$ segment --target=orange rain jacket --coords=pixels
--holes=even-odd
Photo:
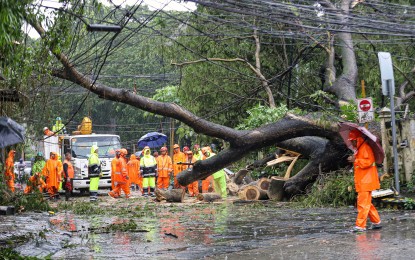
[[[183,165],[179,164],[176,163],[181,162],[186,162],[187,157],[186,156],[183,152],[179,151],[176,153],[174,153],[173,158],[173,168],[174,176],[178,176],[176,175],[181,172],[184,168]]]
[[[10,150],[8,154],[8,156],[5,162],[5,178],[7,185],[12,192],[16,191],[15,190],[14,185],[15,174],[14,176],[14,160],[15,152],[14,150]]]
[[[135,154],[131,155],[130,160],[127,164],[127,169],[130,182],[138,185],[139,183],[140,162],[138,159],[137,161]]]
[[[114,190],[115,186],[114,181],[117,168],[118,160],[120,158],[114,157],[111,162],[111,185],[112,185],[111,189]]]
[[[164,155],[160,155],[156,158],[157,164],[158,173],[158,177],[164,178],[169,177],[169,173],[170,173],[173,171],[172,160],[170,156],[166,154]]]
[[[368,143],[363,141],[365,140],[361,137],[357,137],[357,147],[359,148],[355,155],[354,168],[354,176],[356,192],[372,191],[380,188],[380,186],[377,169],[376,167],[374,154],[372,149]]]
[[[118,184],[122,183],[126,183],[129,181],[127,180],[128,174],[126,160],[121,156],[117,161],[117,163],[115,169],[114,182],[118,183]]]
[[[42,171],[43,176],[47,177],[46,178],[46,182],[48,189],[54,187],[59,190],[59,182],[61,181],[63,168],[62,162],[58,159],[58,154],[54,152],[52,153],[55,155],[55,159],[48,159]]]

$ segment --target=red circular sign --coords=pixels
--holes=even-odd
[[[359,104],[360,109],[363,111],[365,111],[365,112],[370,110],[371,108],[371,104],[368,100],[364,99],[366,100],[361,100]]]

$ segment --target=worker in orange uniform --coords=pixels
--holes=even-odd
[[[348,157],[348,161],[353,163],[354,167],[354,179],[356,192],[358,193],[357,198],[357,207],[358,213],[355,226],[352,230],[354,232],[366,231],[367,218],[369,218],[372,223],[371,229],[379,229],[382,227],[380,217],[376,209],[372,203],[372,197],[371,195],[372,191],[380,188],[378,174],[373,151],[369,144],[364,140],[360,131],[355,129],[350,131],[349,135],[349,139],[356,150],[354,155]]]
[[[14,179],[15,181],[14,168],[14,159],[16,152],[15,150],[10,150],[8,154],[8,156],[5,162],[5,177],[6,183],[10,191],[14,192],[15,190]]]
[[[120,149],[120,157],[119,157],[115,168],[114,183],[115,187],[112,191],[107,194],[115,199],[121,195],[121,190],[123,190],[125,194],[125,198],[130,198],[130,193],[129,180],[126,161],[125,157],[127,153],[125,149]]]
[[[202,193],[208,193],[209,191],[209,187],[211,186],[212,180],[212,176],[209,176],[202,180]],[[208,158],[210,156],[206,155],[211,152],[211,148],[208,146],[201,148],[201,151],[203,155],[202,160],[204,160]]]
[[[120,159],[120,149],[116,149],[115,153],[115,157],[112,159],[111,164],[111,190],[113,191],[115,189],[115,185],[114,182],[116,169],[118,162],[119,157]]]
[[[143,177],[139,168],[138,177],[138,185],[141,192],[143,195]],[[141,164],[141,162],[140,153],[137,154],[136,152],[136,157],[140,164]]]
[[[139,184],[139,177],[140,171],[139,173],[140,166],[140,162],[136,157],[134,154],[132,154],[128,163],[127,164],[127,169],[130,182],[133,186],[136,192]]]
[[[128,167],[127,167],[128,161],[127,157],[128,153],[127,149],[123,148],[121,148],[120,151],[120,159],[121,157],[124,161],[127,168],[127,177],[128,176],[127,180],[127,184],[130,190],[131,185],[131,181],[128,175]]]
[[[68,201],[73,188],[74,169],[72,164],[71,161],[72,158],[71,153],[67,152],[65,155],[65,159],[63,163],[63,185],[62,185],[65,191],[65,200]]]
[[[173,164],[174,184],[174,188],[185,188],[178,184],[177,177],[178,173],[179,173],[184,169],[182,163],[186,161],[186,157],[184,153],[180,151],[180,147],[178,144],[174,144],[173,149]]]
[[[160,150],[161,155],[160,155],[156,158],[158,171],[157,184],[157,188],[160,189],[164,189],[164,190],[168,189],[170,177],[173,171],[172,161],[171,157],[167,154],[167,147],[162,147]]]
[[[25,194],[28,194],[37,189],[38,189],[41,194],[43,191],[47,186],[46,184],[41,177],[39,172],[37,172],[29,178],[28,183],[24,191]]]
[[[189,150],[186,153],[187,157],[185,166],[183,167],[189,171],[192,171],[193,165],[196,161],[196,160],[193,155],[193,152]],[[198,181],[194,181],[194,182],[188,185],[188,188],[189,196],[193,197],[198,195],[199,193]]]
[[[58,191],[63,169],[62,162],[58,160],[58,154],[54,152],[50,152],[50,158],[46,163],[42,171],[42,175],[46,178],[47,189],[50,197],[50,199],[58,199],[59,197]]]

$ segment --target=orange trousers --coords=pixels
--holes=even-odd
[[[137,185],[139,186],[141,192],[143,192],[143,178],[142,177],[138,177]]]
[[[196,181],[188,185],[189,196],[194,197],[192,196],[197,196],[199,193],[198,181]]]
[[[14,180],[8,180],[7,183],[7,185],[10,190],[10,191],[15,192],[15,187]]]
[[[121,194],[121,190],[123,190],[125,194],[126,198],[129,198],[130,194],[130,189],[129,182],[124,182],[126,183],[117,183],[117,184],[114,190],[113,190],[108,194],[113,197],[119,197]]]
[[[209,187],[211,184],[212,180],[212,176],[207,177],[205,180],[202,180],[202,193],[208,193],[209,191]]]
[[[158,177],[157,180],[157,188],[160,189],[168,189],[170,180],[170,177]]]
[[[367,220],[368,216],[372,223],[378,223],[381,221],[378,213],[372,202],[371,190],[366,192],[358,192],[357,201],[357,207],[358,213],[356,221],[356,226],[363,228],[366,228]]]

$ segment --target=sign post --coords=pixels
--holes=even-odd
[[[357,100],[358,105],[358,109],[359,123],[365,123],[373,121],[374,119],[373,103],[371,98],[363,98]]]
[[[400,185],[398,167],[398,158],[397,147],[396,128],[395,116],[394,101],[394,94],[395,90],[394,83],[394,78],[392,61],[390,53],[386,52],[379,52],[378,55],[379,62],[381,75],[382,85],[382,95],[389,96],[390,100],[391,119],[392,131],[393,157],[394,155],[394,176],[396,191],[400,194]]]

